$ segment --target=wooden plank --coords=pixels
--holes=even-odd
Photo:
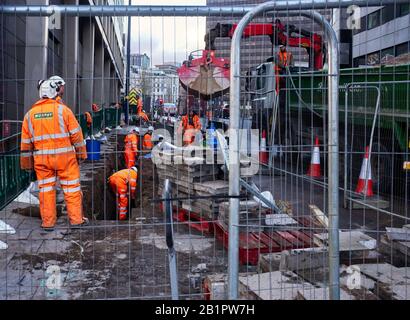
[[[327,217],[316,205],[312,204],[310,204],[309,207],[311,212],[316,219],[324,228],[328,228],[329,224],[328,218]]]

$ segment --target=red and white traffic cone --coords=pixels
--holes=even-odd
[[[266,149],[267,148],[266,141],[266,131],[264,130],[263,129],[262,134],[260,149],[259,155],[260,161],[260,163],[265,164],[267,165],[269,161],[268,153]]]
[[[369,148],[367,145],[361,168],[360,175],[358,182],[357,187],[355,191],[356,193],[360,193],[367,196],[368,197],[370,197],[374,195],[373,190],[373,184],[371,170],[371,166],[369,162]]]
[[[316,137],[315,142],[315,147],[314,145],[311,161],[307,172],[307,176],[309,176],[313,178],[320,178],[321,176],[320,158],[319,139],[320,138]]]

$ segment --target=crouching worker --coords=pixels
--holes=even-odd
[[[112,191],[116,194],[117,208],[117,212],[119,220],[126,220],[128,211],[129,198],[133,200],[135,199],[135,195],[138,175],[138,169],[135,167],[131,167],[133,168],[120,170],[109,177],[108,182]]]
[[[58,178],[63,189],[69,220],[72,227],[78,227],[88,224],[88,220],[83,217],[82,204],[82,194],[80,184],[80,171],[78,161],[88,158],[81,129],[71,109],[66,106],[61,99],[56,100],[64,91],[65,81],[59,77],[54,77],[39,83],[39,99],[26,114],[23,121],[21,137],[21,168],[27,170],[34,169],[37,177],[40,191],[39,197],[42,222],[42,228],[46,231],[53,231],[57,220],[56,201],[56,182]]]

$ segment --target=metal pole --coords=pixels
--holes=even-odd
[[[248,23],[256,16],[261,13],[278,8],[279,2],[271,1],[257,6],[247,13],[239,22],[232,38],[231,49],[231,70],[230,79],[231,83],[230,98],[229,165],[229,195],[235,197],[230,199],[229,228],[228,285],[228,297],[233,300],[238,298],[238,267],[239,231],[238,227],[239,217],[239,205],[240,179],[239,146],[240,99],[240,52],[241,36]],[[328,169],[329,184],[328,195],[329,237],[329,265],[330,273],[329,277],[330,293],[330,298],[334,300],[340,300],[339,271],[339,211],[338,174],[339,157],[338,150],[339,145],[338,136],[338,99],[339,93],[338,89],[339,75],[339,48],[336,34],[330,24],[318,13],[314,11],[297,13],[311,18],[323,27],[329,43],[328,47],[328,59],[329,63],[328,78],[329,87],[328,100],[329,115],[328,122],[328,141],[329,149],[328,160],[329,164]]]
[[[125,97],[128,97],[129,93],[130,79],[130,64],[131,44],[131,22],[132,18],[128,16],[128,20],[127,41],[127,61],[126,78],[125,93]],[[129,98],[126,98],[126,104],[125,102],[126,107],[125,112],[125,121],[126,125],[129,125]],[[131,6],[131,0],[129,0],[129,6]]]
[[[339,43],[335,32],[329,22],[317,12],[311,12],[313,20],[322,25],[324,29],[328,42],[328,62],[329,66],[328,71],[328,156],[328,194],[329,242],[329,288],[331,300],[340,300],[339,255],[339,110],[338,106],[339,102]]]
[[[4,5],[0,7],[0,13],[14,15],[35,16],[49,16],[59,12],[67,16],[78,16],[82,17],[99,16],[138,16],[142,17],[147,16],[167,16],[174,17],[197,16],[216,16],[221,17],[243,16],[248,12],[255,9],[257,6],[243,6],[239,7],[219,6],[158,6],[136,5],[63,5]],[[408,0],[320,0],[279,0],[266,11],[284,11],[295,10],[299,11],[313,9],[317,10],[321,9],[344,8],[353,5],[366,7],[393,4],[407,4]]]

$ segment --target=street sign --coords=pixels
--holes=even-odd
[[[138,103],[138,96],[140,95],[136,88],[132,88],[129,93],[128,98],[129,101],[129,105],[137,105]]]

